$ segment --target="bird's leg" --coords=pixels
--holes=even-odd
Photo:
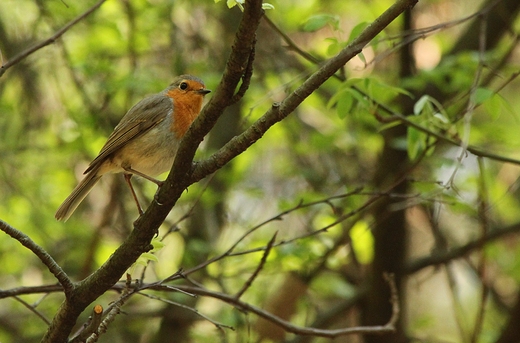
[[[123,165],[123,169],[129,173],[132,174],[142,177],[154,183],[159,187],[161,187],[162,186],[164,182],[156,179],[140,172],[131,168],[132,167],[124,167]]]
[[[133,197],[138,209],[139,215],[141,215],[144,213],[141,207],[137,197],[134,189],[132,185],[131,180],[132,174],[124,173],[124,178],[130,189]]]

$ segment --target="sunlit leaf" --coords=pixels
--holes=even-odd
[[[157,257],[157,256],[152,253],[144,253],[141,255],[141,259],[142,257],[143,259],[152,261],[157,262],[159,261]]]
[[[347,41],[349,43],[359,36],[359,34],[370,24],[366,22],[362,22],[358,24],[351,30],[349,37]]]
[[[336,54],[341,50],[342,46],[339,42],[337,38],[332,37],[325,39],[330,42],[330,43],[327,49],[327,55],[331,56]]]
[[[304,23],[302,29],[307,32],[313,32],[321,29],[327,25],[331,25],[334,29],[338,29],[339,25],[339,17],[335,15],[327,14],[319,14],[309,17]]]
[[[228,8],[233,8],[237,3],[237,1],[235,0],[227,0],[226,5],[227,3]]]
[[[164,243],[160,240],[156,238],[154,238],[151,243],[153,246],[154,251],[158,251],[159,250],[165,246],[165,243]]]
[[[367,223],[363,221],[359,221],[350,229],[350,235],[352,242],[352,246],[359,261],[364,264],[367,264],[371,262],[373,258],[374,246],[374,238]]]

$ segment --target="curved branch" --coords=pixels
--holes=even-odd
[[[397,289],[392,275],[384,275],[389,285],[391,292],[391,297],[390,301],[393,309],[391,317],[387,324],[378,326],[362,326],[349,328],[335,329],[329,330],[295,325],[276,316],[260,308],[240,300],[235,296],[230,295],[193,286],[176,286],[177,288],[190,293],[202,296],[206,296],[221,300],[236,307],[241,310],[252,313],[269,321],[281,327],[286,331],[297,335],[312,336],[331,338],[354,334],[387,334],[395,332],[395,323],[397,322],[400,312]],[[159,286],[160,290],[167,286]],[[157,286],[151,289],[158,290]]]
[[[154,200],[145,213],[134,222],[134,229],[123,243],[106,262],[95,272],[77,285],[71,297],[66,299],[57,313],[42,342],[65,342],[71,331],[80,313],[94,300],[113,286],[142,253],[149,251],[152,247],[150,243],[168,214],[190,182],[191,165],[196,149],[205,136],[213,126],[224,109],[230,104],[237,85],[242,77],[252,50],[256,30],[263,12],[261,0],[250,0],[245,3],[242,17],[222,80],[213,97],[182,140],[170,174],[155,196]]]
[[[7,69],[17,64],[35,52],[44,47],[53,43],[63,35],[67,31],[72,27],[85,18],[93,12],[103,4],[107,0],[100,0],[100,1],[83,13],[71,21],[59,30],[53,35],[46,39],[23,51],[11,59],[0,67],[0,78],[7,70]]]
[[[290,114],[309,96],[351,59],[360,53],[367,44],[388,25],[407,9],[412,7],[416,4],[418,0],[399,0],[372,23],[354,40],[334,57],[324,62],[323,66],[314,73],[299,87],[290,94],[280,103],[274,103],[270,110],[269,110],[249,128],[245,132],[229,141],[226,145],[208,159],[194,165],[190,184],[196,182],[219,169],[247,149],[265,134],[267,130],[280,121],[284,119]]]
[[[520,232],[520,223],[516,223],[500,229],[490,230],[486,235],[484,239],[477,239],[466,244],[437,254],[433,254],[424,258],[420,258],[407,264],[404,268],[404,272],[407,274],[412,274],[426,267],[444,264],[453,260],[464,256],[477,249],[481,248],[483,244],[499,239],[507,235]]]
[[[74,285],[66,273],[46,251],[32,240],[30,237],[1,220],[0,221],[0,229],[10,236],[18,241],[36,255],[56,278],[63,288],[64,291],[67,298],[70,296],[74,289]]]
[[[447,251],[417,259],[407,264],[404,268],[404,274],[412,274],[426,267],[443,264],[466,255],[477,249],[481,248],[483,243],[490,243],[511,234],[515,234],[520,232],[520,222],[509,226],[489,231],[485,238],[485,242],[481,239],[477,239],[459,247],[453,248]],[[62,286],[58,285],[43,285],[41,286],[21,287],[5,290],[0,290],[0,299],[22,295],[31,294],[50,293],[62,291]],[[232,248],[223,254],[209,260],[203,264],[204,267],[225,257],[232,255]],[[173,274],[176,276],[190,274],[197,270],[201,269],[200,265],[184,272]],[[175,278],[170,277],[163,282],[172,281]],[[265,250],[265,248],[253,250],[258,251]],[[119,285],[112,288],[119,290]],[[183,287],[177,286],[179,289],[184,290]]]

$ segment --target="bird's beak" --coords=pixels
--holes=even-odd
[[[211,90],[205,89],[201,89],[197,91],[199,94],[205,95],[211,92]]]

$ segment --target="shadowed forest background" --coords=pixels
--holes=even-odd
[[[520,342],[520,180],[520,93],[519,0],[457,1],[421,1],[395,20],[299,106],[244,152],[184,191],[152,242],[154,249],[142,255],[117,284],[82,310],[70,338],[87,322],[95,304],[120,310],[98,342],[285,342],[289,343],[324,342]],[[228,9],[225,1],[108,0],[50,44],[0,72],[0,218],[4,232],[8,226],[21,231],[48,252],[75,283],[99,269],[130,234],[138,214],[122,175],[104,177],[66,223],[55,221],[54,214],[126,111],[144,96],[163,90],[177,75],[190,73],[204,79],[207,89],[217,90],[243,13],[238,5]],[[194,162],[206,160],[280,102],[344,48],[396,1],[272,0],[258,26],[251,82],[242,100],[226,108],[197,151]],[[40,259],[14,239],[3,234],[0,240],[0,343],[41,341],[65,298],[61,286]],[[35,44],[55,35],[61,28],[97,3],[93,1],[4,0],[0,5],[0,61],[2,66]],[[155,195],[156,185],[134,177],[140,201],[146,208]],[[333,333],[344,328],[384,326],[391,320],[393,331],[379,327],[381,335]],[[386,274],[391,273],[398,290],[394,295]]]

